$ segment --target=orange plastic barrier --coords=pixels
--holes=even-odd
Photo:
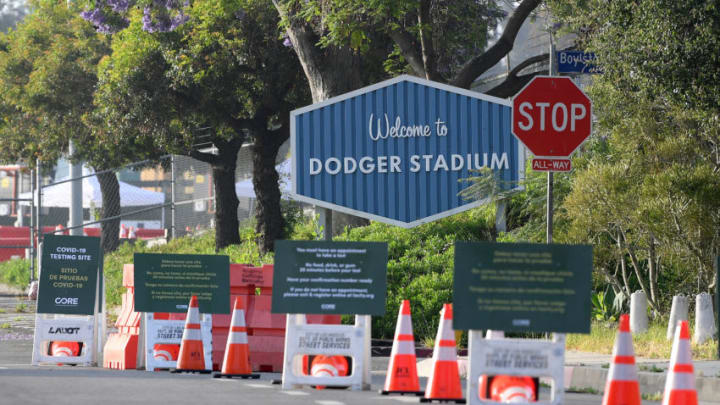
[[[230,302],[234,303],[236,297],[240,297],[247,312],[246,320],[248,329],[248,341],[251,355],[250,360],[253,371],[270,372],[282,372],[286,318],[285,314],[271,314],[273,265],[265,265],[258,267],[246,264],[230,264],[230,289],[231,297]],[[230,314],[214,314],[212,330],[213,338],[213,370],[219,370],[222,364],[230,323]],[[340,324],[341,319],[340,315],[307,315],[308,323]]]
[[[270,372],[282,372],[286,316],[282,314],[271,314],[271,306],[273,265],[265,265],[257,268],[247,264],[230,264],[230,304],[234,303],[236,296],[240,298],[246,311],[246,321],[251,364],[253,371]],[[129,291],[123,296],[122,309],[116,325],[119,333],[110,335],[104,350],[104,367],[120,369],[136,369],[137,348],[140,318],[141,314],[133,311],[134,265],[125,263],[123,270],[123,284]],[[223,361],[231,319],[232,306],[226,314],[214,314],[212,322],[212,356],[213,370],[219,371]],[[308,323],[340,324],[341,319],[340,315],[307,315]],[[155,313],[155,319],[185,319],[186,313]]]
[[[115,325],[118,329],[118,333],[109,334],[103,353],[103,367],[114,369],[137,369],[137,354],[141,313],[134,312],[134,289],[132,265],[125,265],[123,273],[123,286],[127,288],[126,293],[122,295],[122,303],[121,310]]]

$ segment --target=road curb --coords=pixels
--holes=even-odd
[[[602,393],[607,379],[608,369],[602,368],[582,366],[565,366],[565,389],[591,389]],[[662,394],[664,390],[666,376],[666,372],[638,372],[638,377],[641,393],[651,395],[659,393]],[[696,387],[699,401],[708,402],[718,402],[718,393],[720,393],[720,379],[709,377],[696,377]]]
[[[566,390],[570,389],[579,391],[590,390],[600,393],[604,391],[608,373],[608,369],[596,366],[565,366],[564,375],[564,385]],[[696,387],[699,401],[717,403],[720,399],[720,378],[706,377],[700,377],[696,376]],[[653,395],[658,393],[662,394],[664,390],[666,372],[638,372],[638,380],[642,394]],[[428,377],[431,371],[432,359],[424,359],[418,362],[418,376]],[[466,378],[467,360],[460,357],[458,364],[461,378]]]

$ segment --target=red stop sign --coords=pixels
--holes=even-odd
[[[591,133],[592,105],[590,99],[567,77],[560,77],[536,76],[513,98],[512,119],[512,132],[535,156],[544,157],[569,157]]]

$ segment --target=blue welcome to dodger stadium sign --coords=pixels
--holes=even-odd
[[[511,133],[511,101],[505,100],[409,76],[402,76],[296,110],[291,113],[291,130],[293,198],[323,207],[403,227],[411,227],[479,206],[487,201],[467,201],[457,194],[470,183],[458,181],[478,174],[470,171],[486,167],[498,172],[506,189],[519,188],[518,183],[524,171],[524,156],[520,145]]]

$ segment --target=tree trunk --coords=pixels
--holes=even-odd
[[[218,146],[219,154],[211,165],[215,192],[215,222],[215,245],[216,251],[233,244],[240,244],[239,229],[239,223],[237,213],[239,203],[235,189],[235,176],[237,156],[239,150],[242,142],[234,144],[229,144]]]
[[[253,149],[253,184],[256,197],[255,213],[256,221],[256,231],[258,235],[258,246],[263,254],[274,250],[274,240],[284,238],[285,221],[282,215],[280,202],[281,196],[279,185],[279,176],[275,168],[278,150],[288,136],[287,130],[275,134],[269,131],[259,134],[255,138]]]
[[[655,240],[654,236],[650,235],[649,241],[648,264],[648,270],[649,272],[648,279],[650,291],[650,295],[653,302],[658,302],[657,291],[657,274],[659,270],[658,265],[656,254],[655,245]]]
[[[119,184],[116,174],[113,172],[103,172],[97,174],[97,176],[102,196],[102,200],[101,219],[116,217],[121,214],[121,206]],[[107,221],[101,223],[101,245],[104,252],[108,253],[116,250],[119,244],[119,238],[120,218]]]
[[[626,266],[625,255],[621,240],[622,235],[619,231],[616,242],[618,249],[618,254],[620,262],[621,273],[623,282],[627,296],[630,297],[631,293],[629,282],[629,278],[627,272]]]
[[[624,295],[629,301],[630,296],[617,277],[617,274],[619,270],[620,265],[618,262],[616,265],[616,269],[614,274],[610,273],[604,266],[598,266],[597,268],[600,272],[605,278],[612,288],[615,295]]]
[[[626,240],[623,235],[624,244],[623,244],[631,260],[637,280],[642,290],[646,295],[648,302],[650,306],[655,312],[659,313],[660,309],[656,301],[652,297],[652,295],[645,283],[644,277],[641,272],[640,264],[634,249],[632,246],[626,243]]]

